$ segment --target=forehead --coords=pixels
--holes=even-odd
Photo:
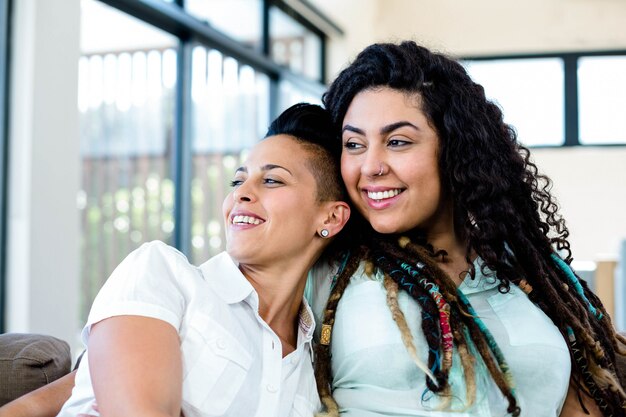
[[[397,90],[386,87],[363,90],[355,95],[350,104],[344,118],[344,124],[349,123],[373,123],[394,122],[400,119],[406,120],[425,117],[421,107],[421,97],[418,93],[414,93]]]
[[[304,161],[310,157],[309,153],[301,143],[291,136],[282,134],[268,137],[260,141],[252,148],[247,157],[244,165],[248,166],[255,165],[262,166],[268,164],[278,164],[285,167],[303,168]]]

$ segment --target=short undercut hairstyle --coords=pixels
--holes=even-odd
[[[271,123],[264,138],[279,135],[289,135],[302,145],[309,155],[306,162],[307,167],[316,179],[317,187],[317,200],[322,201],[345,201],[347,196],[340,174],[339,161],[341,150],[341,142],[328,112],[320,106],[306,103],[298,103],[285,110]]]

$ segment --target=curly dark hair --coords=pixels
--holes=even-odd
[[[504,122],[502,112],[498,106],[486,99],[483,87],[473,82],[462,65],[453,59],[406,40],[399,44],[374,44],[362,51],[353,63],[342,71],[323,96],[323,103],[330,112],[336,127],[340,128],[351,101],[359,92],[379,88],[389,88],[419,97],[418,104],[439,136],[439,166],[443,190],[452,197],[455,228],[467,243],[466,258],[472,278],[475,273],[471,258],[473,252],[483,260],[483,267],[496,272],[501,292],[508,292],[512,283],[522,288],[533,302],[547,314],[562,333],[570,349],[572,364],[572,379],[579,388],[592,396],[605,415],[623,415],[626,396],[615,375],[615,354],[623,354],[620,344],[624,341],[616,332],[600,301],[569,267],[572,259],[566,224],[550,191],[552,181],[540,173],[531,159],[529,150],[518,142],[515,131]],[[377,233],[370,229],[363,233],[361,244],[352,251],[347,266],[339,275],[326,309],[324,324],[332,327],[337,304],[358,261],[370,262],[416,299],[424,312],[448,312],[449,320],[422,324],[430,349],[443,355],[429,355],[429,368],[436,370],[433,380],[427,378],[428,388],[443,395],[448,394],[446,352],[451,352],[449,340],[453,340],[460,353],[467,343],[474,343],[496,383],[509,401],[509,412],[515,415],[520,412],[510,382],[508,366],[487,328],[478,320],[471,318],[472,307],[456,289],[453,281],[438,266],[434,255],[443,253],[429,246],[420,231],[409,231],[405,237]],[[321,344],[318,349],[318,387],[323,401],[329,410],[337,407],[330,393],[329,346]],[[425,326],[435,326],[440,338],[428,339]],[[428,293],[435,284],[441,293]],[[405,273],[397,273],[400,264]]]

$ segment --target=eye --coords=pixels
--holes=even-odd
[[[285,183],[277,179],[269,177],[263,179],[263,183],[269,185],[281,185]]]
[[[347,140],[343,145],[345,149],[350,150],[356,150],[364,148],[364,145],[355,141],[351,140]]]
[[[400,138],[392,138],[387,142],[388,146],[393,147],[399,147],[407,145],[411,142],[408,141]]]
[[[235,187],[240,186],[243,182],[244,181],[239,179],[235,179],[229,182],[231,187]]]

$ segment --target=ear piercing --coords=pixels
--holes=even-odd
[[[329,232],[327,229],[322,229],[319,233],[321,237],[326,238],[328,237],[330,233]]]

